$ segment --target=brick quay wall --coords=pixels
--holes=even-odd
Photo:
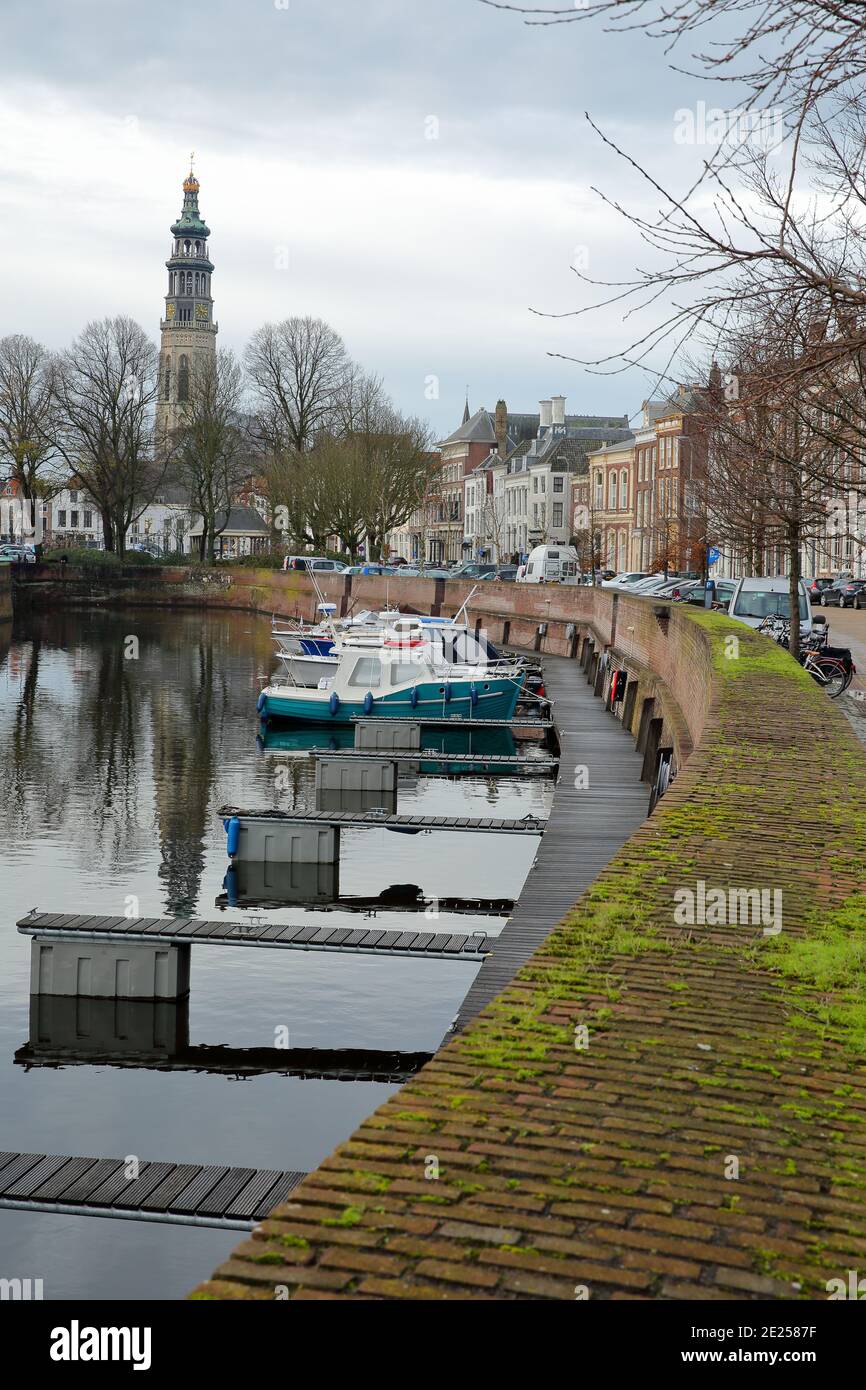
[[[626,672],[626,694],[610,711],[650,748],[670,747],[677,776],[655,808],[499,996],[325,1160],[192,1296],[204,1299],[732,1299],[825,1299],[866,1261],[866,754],[833,704],[784,651],[724,616],[600,590],[483,584],[468,612],[498,640],[574,658],[574,674],[608,702],[612,671]],[[234,570],[206,580],[178,570],[99,598],[98,585],[77,600],[233,607],[312,618],[316,601],[303,576]],[[458,584],[364,578],[326,581],[325,595],[340,606],[455,611],[468,590]],[[26,601],[40,602],[34,575]]]

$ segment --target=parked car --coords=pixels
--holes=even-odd
[[[837,581],[828,576],[821,576],[814,578],[804,578],[803,581],[808,595],[812,604],[820,604],[821,600],[821,594],[827,589],[834,586]]]
[[[789,581],[787,576],[745,578],[738,580],[728,611],[730,616],[756,629],[765,617],[775,614],[790,618]],[[808,638],[812,629],[812,619],[810,603],[804,583],[799,580],[799,617],[801,638]]]
[[[503,582],[515,582],[517,577],[519,567],[515,565],[505,565],[498,568],[496,575],[496,580]]]
[[[297,555],[286,556],[283,565],[284,570],[293,570],[304,571],[309,570],[320,572],[343,573],[347,567],[341,562],[319,556]]]
[[[494,577],[497,570],[497,565],[478,562],[465,562],[456,567],[451,573],[451,578],[472,578],[477,579]]]
[[[713,607],[717,609],[728,608],[738,582],[730,579],[715,579],[715,586]],[[681,600],[695,606],[705,606],[705,584],[701,581],[695,581],[681,591]]]
[[[821,590],[818,602],[822,606],[840,606],[841,602],[842,581],[837,581],[826,587]]]
[[[866,606],[866,580],[859,579],[849,579],[838,582],[839,604],[840,608],[851,607],[857,609]]]
[[[36,563],[36,553],[34,547],[16,543],[6,543],[0,547],[0,557],[4,562],[31,564]]]
[[[403,573],[403,569],[374,562],[369,562],[358,565],[341,568],[339,572],[346,575],[353,576],[361,575],[388,576]],[[318,568],[317,565],[311,568]]]
[[[619,574],[610,580],[602,580],[601,588],[628,588],[649,577],[647,572],[631,572]]]

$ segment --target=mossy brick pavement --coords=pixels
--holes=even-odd
[[[652,816],[629,840],[503,993],[325,1161],[192,1297],[198,1298],[553,1299],[595,1298],[758,1299],[827,1298],[827,1281],[866,1268],[866,756],[841,715],[785,653],[740,627],[740,658],[725,658],[726,619],[690,612],[712,686],[709,720],[693,755]],[[772,937],[758,925],[676,926],[674,893],[701,880],[710,887],[782,889],[783,930]]]

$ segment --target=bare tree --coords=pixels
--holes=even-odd
[[[11,478],[17,483],[24,505],[41,506],[41,499],[54,495],[59,481],[49,470],[57,455],[53,442],[54,422],[53,360],[46,348],[24,335],[11,335],[0,339],[0,460],[8,467]]]
[[[275,324],[267,323],[255,333],[246,348],[245,365],[255,402],[257,432],[264,447],[274,456],[301,455],[312,447],[318,434],[331,429],[340,395],[349,371],[349,361],[343,339],[321,319],[294,317]]]
[[[738,337],[731,339],[732,375],[738,389],[732,394],[713,393],[707,397],[706,420],[711,438],[710,464],[707,470],[708,510],[713,528],[740,548],[747,570],[767,572],[767,553],[777,552],[776,572],[789,574],[790,645],[793,656],[799,656],[799,585],[803,548],[826,530],[829,496],[839,488],[840,455],[820,428],[821,405],[808,364],[822,348],[798,317],[773,311],[742,325]]]
[[[428,494],[430,478],[440,469],[440,456],[432,452],[428,427],[418,419],[402,417],[393,407],[385,406],[367,425],[363,431],[353,436],[361,458],[368,485],[364,517],[369,556],[381,558],[390,533],[405,523]]]
[[[631,226],[643,244],[659,254],[629,279],[605,282],[573,270],[599,297],[573,314],[617,306],[631,322],[646,310],[653,320],[630,336],[618,352],[591,360],[572,358],[597,371],[623,371],[636,363],[651,367],[662,380],[684,345],[696,337],[712,349],[736,329],[737,315],[762,312],[805,296],[820,303],[830,328],[825,336],[825,362],[841,361],[866,348],[866,184],[864,82],[866,74],[866,5],[841,0],[659,0],[595,0],[577,9],[483,1],[497,8],[514,10],[539,23],[569,23],[599,15],[624,29],[641,29],[664,40],[668,49],[711,26],[703,50],[690,56],[701,75],[742,84],[752,116],[743,122],[743,111],[726,113],[732,119],[714,151],[684,191],[664,187],[590,120],[600,139],[643,179],[659,203],[641,215],[599,194]],[[762,118],[770,119],[772,135],[760,127]]]
[[[861,44],[866,30],[866,15],[860,0],[740,0],[580,0],[580,4],[534,5],[511,3],[507,0],[480,0],[484,5],[526,16],[527,25],[571,24],[592,19],[610,21],[609,32],[641,31],[661,41],[667,54],[678,49],[693,71],[749,88],[753,101],[781,101],[794,114],[803,106],[860,79],[866,71],[866,51]],[[683,55],[682,46],[693,42],[703,46]]]
[[[184,420],[173,441],[174,472],[189,492],[190,500],[202,518],[202,534],[199,546],[200,560],[213,563],[215,559],[215,542],[228,523],[230,506],[240,484],[249,472],[248,446],[241,428],[242,377],[238,362],[230,350],[223,349],[196,362],[190,382],[189,401],[185,408]]]
[[[166,467],[154,458],[154,409],[158,387],[158,350],[136,322],[124,316],[89,323],[70,348],[59,357],[55,377],[56,414],[53,440],[72,473],[101,513],[106,549],[124,553],[127,530],[155,497]]]

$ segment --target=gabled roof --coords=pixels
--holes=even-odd
[[[219,512],[216,517],[216,530],[225,536],[236,535],[248,536],[269,535],[269,527],[256,509],[248,506],[233,506],[229,509],[227,521],[225,511]],[[200,534],[202,529],[202,517],[197,515],[190,528],[190,535]]]
[[[482,407],[447,438],[439,444],[439,448],[458,442],[496,444],[497,440],[493,421],[488,411]]]
[[[629,431],[620,439],[616,441],[610,442],[600,448],[589,450],[593,457],[600,455],[609,454],[627,449],[634,443],[635,437],[633,433]]]

